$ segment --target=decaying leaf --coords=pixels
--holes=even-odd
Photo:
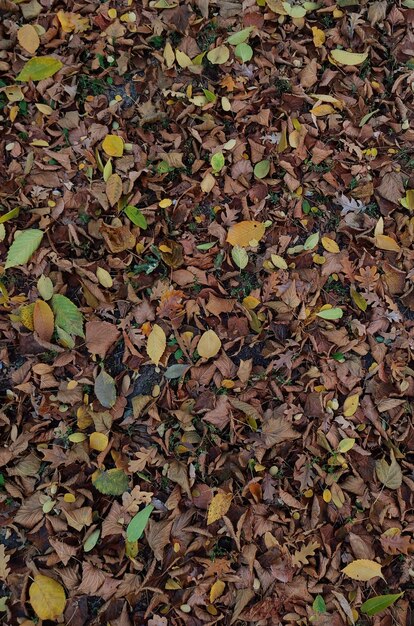
[[[207,520],[207,525],[213,524],[215,522],[219,520],[224,516],[225,516],[229,509],[232,501],[232,494],[230,493],[218,492],[213,498],[210,504],[208,509]]]

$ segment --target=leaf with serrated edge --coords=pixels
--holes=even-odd
[[[83,325],[83,316],[74,303],[65,296],[61,294],[54,294],[50,300],[52,309],[55,316],[55,326],[60,328],[67,333],[84,338]]]
[[[366,582],[373,578],[378,577],[384,578],[381,571],[381,565],[374,561],[366,559],[357,559],[346,566],[342,571],[346,575],[354,580]]]
[[[23,231],[18,231],[13,242],[8,251],[5,269],[26,264],[34,253],[39,247],[43,237],[44,233],[43,231],[36,229],[30,229]]]

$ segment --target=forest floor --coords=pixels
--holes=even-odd
[[[89,0],[0,0],[0,396],[0,621],[6,625],[129,626],[247,626],[408,626],[413,623],[414,579],[413,445],[414,369],[414,0],[283,2],[279,0]]]

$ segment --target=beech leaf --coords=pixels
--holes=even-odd
[[[66,598],[63,586],[58,582],[50,577],[38,574],[34,576],[34,580],[29,589],[29,598],[33,609],[39,618],[43,620],[52,620],[56,621],[64,612],[66,604]]]
[[[36,82],[51,77],[59,71],[64,65],[57,59],[53,57],[34,57],[28,60],[16,78],[18,81],[27,82],[31,81]]]
[[[34,253],[39,247],[43,237],[44,233],[42,230],[34,229],[29,229],[24,231],[19,231],[15,234],[15,238],[8,251],[5,269],[26,264]]]

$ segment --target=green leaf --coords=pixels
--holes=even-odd
[[[213,154],[210,160],[210,163],[212,167],[214,172],[220,172],[223,167],[225,163],[225,161],[224,156],[222,152],[218,152],[214,154]]]
[[[240,31],[235,33],[231,35],[226,39],[229,44],[237,46],[239,44],[243,43],[249,39],[250,35],[253,30],[252,26],[245,28]]]
[[[360,309],[364,312],[367,310],[368,304],[364,297],[353,288],[350,289],[350,294],[354,302],[357,306]]]
[[[209,243],[200,244],[196,246],[196,248],[203,251],[208,250],[215,246],[216,244],[216,242],[207,242]]]
[[[332,354],[332,358],[337,361],[339,362],[343,362],[345,361],[345,357],[343,353],[342,352],[339,352]]]
[[[116,388],[114,379],[102,368],[101,371],[95,380],[94,389],[95,394],[101,404],[106,408],[112,408],[116,401]]]
[[[144,230],[146,230],[148,226],[147,221],[145,217],[142,213],[137,207],[132,205],[128,205],[124,210],[125,213],[132,223]]]
[[[255,164],[254,170],[254,174],[257,178],[261,179],[265,178],[268,174],[270,169],[270,161],[268,160],[263,160]]]
[[[313,610],[317,613],[326,613],[326,605],[324,600],[322,596],[318,594],[315,599],[312,605]]]
[[[65,296],[60,294],[54,294],[51,299],[51,306],[55,316],[55,326],[60,328],[68,334],[78,336],[84,338],[83,325],[83,316],[74,303]]]
[[[51,299],[53,295],[54,289],[53,284],[50,278],[44,275],[41,275],[37,282],[37,288],[42,298],[46,301]]]
[[[304,250],[308,251],[311,250],[317,246],[319,242],[319,232],[318,232],[311,234],[306,240],[304,244]]]
[[[214,102],[217,100],[217,96],[212,92],[210,90],[204,89],[203,90],[204,94],[208,102]]]
[[[100,472],[98,470],[98,477],[92,479],[93,486],[101,493],[107,495],[114,495],[112,496],[122,495],[128,488],[128,477],[123,470],[115,468]]]
[[[237,58],[241,60],[244,63],[251,60],[253,56],[253,50],[251,46],[249,44],[245,43],[241,43],[236,46],[235,50],[235,54]]]
[[[164,374],[167,379],[170,380],[180,378],[184,375],[189,368],[190,367],[189,365],[181,364],[175,364],[169,367],[168,367]]]
[[[94,548],[98,541],[101,533],[100,529],[97,529],[84,541],[83,546],[84,552],[89,552]]]
[[[51,77],[63,67],[63,64],[57,59],[53,57],[32,57],[24,66],[16,78],[18,80],[23,82],[38,81]]]
[[[127,541],[132,542],[139,540],[141,537],[149,520],[151,514],[154,508],[153,504],[150,504],[140,511],[133,517],[128,525],[127,530]]]
[[[4,223],[18,216],[20,212],[20,207],[15,207],[15,208],[2,215],[0,218],[0,224]]]
[[[60,344],[64,347],[69,349],[73,349],[75,346],[75,342],[70,334],[58,326],[55,326],[55,328],[59,341]]]
[[[323,319],[330,320],[336,320],[342,318],[343,314],[343,310],[339,307],[335,307],[335,308],[323,310],[317,313],[317,316]]]
[[[402,596],[404,592],[396,594],[390,594],[378,596],[372,598],[363,603],[361,607],[361,612],[367,615],[372,616],[384,610],[390,606],[398,600]]]
[[[7,258],[5,266],[5,269],[18,266],[27,263],[32,255],[39,247],[43,237],[44,233],[43,231],[36,229],[29,229],[24,231],[17,231],[15,238],[7,253]]]
[[[235,263],[240,269],[244,269],[247,265],[249,261],[249,258],[247,253],[245,249],[237,245],[232,248],[231,254],[232,258]]]

